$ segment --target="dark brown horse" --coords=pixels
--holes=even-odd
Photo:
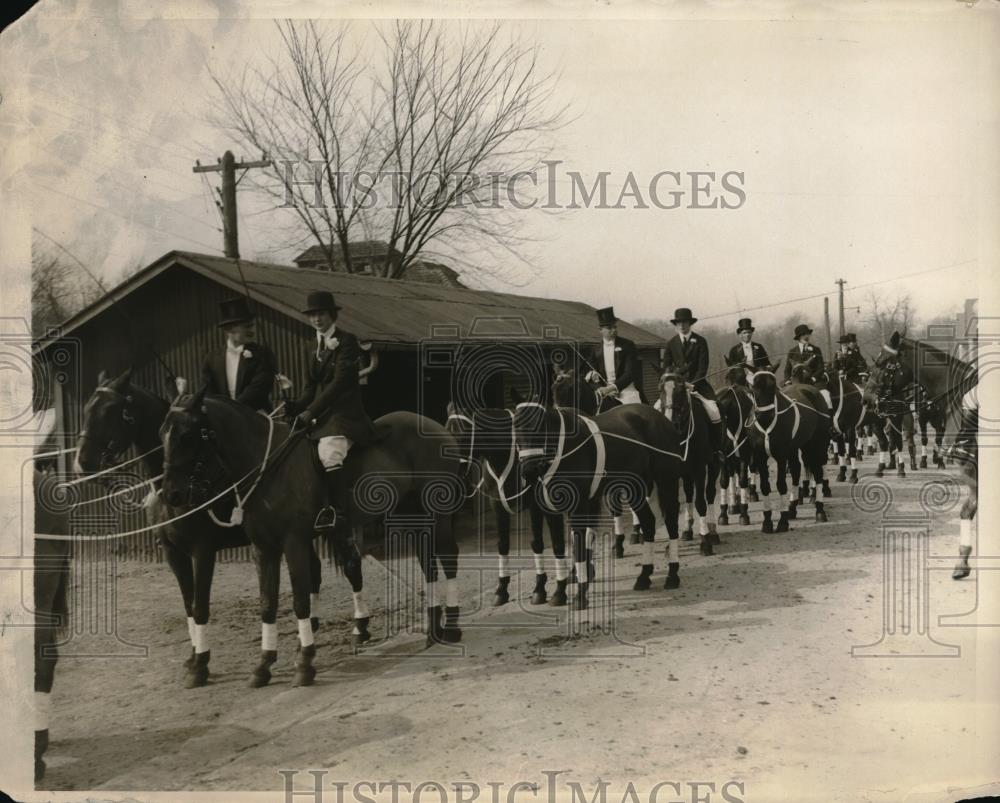
[[[718,521],[719,525],[729,525],[729,512],[739,516],[740,525],[749,525],[749,479],[752,457],[747,428],[752,417],[753,401],[744,364],[730,365],[726,375],[726,386],[717,394],[720,412],[725,423],[727,435],[727,446],[720,476],[722,499]],[[725,358],[729,365],[728,354]]]
[[[164,452],[163,496],[172,507],[200,506],[222,493],[236,497],[244,529],[254,548],[259,580],[264,647],[250,683],[264,686],[271,678],[270,668],[277,659],[276,624],[281,559],[286,561],[292,588],[294,613],[298,622],[300,648],[296,662],[296,686],[313,683],[315,648],[310,620],[310,565],[316,513],[327,501],[326,489],[315,463],[314,446],[285,425],[225,398],[205,395],[203,391],[174,401],[160,431]],[[410,525],[426,585],[427,643],[460,641],[457,571],[458,549],[453,530],[453,517],[465,498],[457,441],[441,424],[409,412],[393,412],[375,421],[381,438],[372,445],[352,449],[342,469],[351,492],[346,519],[323,532],[329,538],[338,568],[360,560],[350,528],[384,520],[388,514],[423,515],[428,519],[423,526]],[[439,563],[447,581],[447,602],[444,612],[436,595]]]
[[[774,372],[759,370],[753,376],[751,386],[754,400],[754,417],[750,434],[752,448],[759,475],[764,507],[764,521],[762,532],[787,532],[789,517],[785,499],[788,489],[786,477],[789,464],[801,454],[807,469],[815,479],[817,486],[821,486],[829,439],[829,411],[825,401],[815,386],[804,384],[794,384],[783,389],[779,388]],[[779,521],[776,526],[772,524],[772,512],[769,498],[770,486],[768,458],[776,462],[776,481],[779,494]],[[817,521],[827,521],[823,502],[817,497],[815,517]]]
[[[680,446],[682,455],[682,480],[686,503],[687,525],[681,536],[685,540],[693,540],[694,512],[697,512],[700,540],[701,555],[713,555],[713,544],[720,543],[714,512],[715,495],[720,466],[716,458],[711,436],[711,425],[704,407],[695,401],[691,389],[679,375],[670,373],[662,375],[659,384],[660,394],[654,407],[672,422],[681,438]]]
[[[963,401],[978,385],[977,364],[967,362],[930,343],[911,339],[894,332],[882,352],[876,359],[867,388],[890,408],[906,397],[907,391],[918,385],[925,390],[924,403],[938,404],[948,411],[962,410],[964,415],[974,419],[976,412],[964,409]],[[962,427],[966,434],[967,446],[960,451],[961,475],[970,492],[960,511],[961,531],[959,558],[952,575],[954,579],[964,579],[971,571],[968,561],[972,551],[972,528],[978,505],[978,450],[974,425]]]
[[[509,558],[511,525],[518,512],[527,510],[530,518],[531,546],[535,562],[535,584],[531,597],[531,604],[565,605],[567,601],[566,588],[569,572],[565,554],[565,521],[561,514],[543,510],[522,477],[518,465],[513,426],[514,410],[484,409],[462,413],[449,403],[446,427],[458,441],[463,461],[471,472],[471,464],[478,461],[480,476],[476,487],[490,502],[497,526],[499,563],[497,588],[494,594],[493,605],[500,606],[508,603],[510,575]],[[544,543],[543,528],[547,522],[555,560],[556,588],[550,600],[546,590],[548,576],[544,569]]]
[[[586,558],[586,528],[598,526],[602,499],[607,497],[613,510],[629,504],[639,517],[643,538],[642,568],[633,590],[648,590],[651,586],[656,518],[647,499],[656,489],[660,512],[669,535],[667,589],[680,587],[679,565],[677,481],[680,475],[681,441],[672,424],[661,414],[642,404],[622,405],[592,418],[563,407],[546,407],[534,400],[517,405],[514,424],[520,462],[527,478],[537,483],[535,490],[545,508],[568,514],[573,538],[577,575],[576,607],[586,608],[589,579]]]
[[[177,580],[187,618],[191,649],[185,664],[185,686],[191,688],[206,685],[209,675],[210,648],[208,636],[211,588],[219,550],[250,545],[242,526],[224,527],[213,522],[206,510],[173,522],[179,511],[171,510],[159,493],[148,495],[143,507],[149,526],[159,524],[155,531],[166,560]],[[170,404],[158,396],[132,383],[130,369],[111,380],[102,371],[97,387],[84,406],[83,425],[77,447],[76,466],[78,471],[87,474],[107,470],[119,463],[132,447],[143,457],[140,462],[147,477],[157,479],[163,472],[163,453],[159,433]],[[352,585],[356,602],[354,636],[355,645],[370,639],[368,630],[369,612],[363,598],[363,581],[358,560],[350,563],[345,571]],[[321,563],[314,551],[310,564],[313,609],[317,608],[321,577]],[[231,507],[221,511],[218,520],[229,522]],[[312,626],[318,628],[318,617],[312,616]]]

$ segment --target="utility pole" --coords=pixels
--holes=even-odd
[[[831,356],[831,360],[833,354],[832,343],[831,324],[829,306],[829,297],[824,296],[824,315],[826,331],[827,349],[827,354]]]
[[[261,160],[250,162],[237,162],[232,152],[227,150],[215,166],[202,166],[198,160],[193,168],[194,173],[222,172],[221,203],[217,202],[222,213],[224,230],[224,255],[229,258],[239,258],[236,188],[238,183],[235,173],[237,169],[245,170],[272,166],[272,161],[266,158],[266,153]]]
[[[844,285],[846,284],[846,280],[838,279],[834,282],[839,286],[839,336],[843,336],[845,332],[844,295]]]

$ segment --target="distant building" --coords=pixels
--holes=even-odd
[[[393,248],[391,254],[387,242],[376,240],[365,240],[348,243],[353,269],[356,274],[370,276],[379,274],[381,268],[390,260],[398,262],[401,254]],[[442,285],[448,287],[465,287],[455,270],[442,264],[416,259],[407,269],[402,279],[408,281]],[[313,245],[292,260],[300,268],[345,272],[345,263],[340,246],[333,248],[332,265],[325,246]]]

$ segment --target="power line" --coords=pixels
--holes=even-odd
[[[853,286],[843,291],[847,293],[890,282],[894,282],[938,271],[956,268],[977,262],[974,258],[963,261],[933,268]],[[700,317],[700,320],[710,320],[738,315],[747,312],[753,312],[805,301],[821,298],[829,294],[824,292],[753,307],[741,309],[729,312]]]

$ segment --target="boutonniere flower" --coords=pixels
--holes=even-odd
[[[242,352],[242,357],[248,359],[253,357],[253,356],[252,352],[245,348],[244,348]]]
[[[325,345],[328,350],[334,350],[339,344],[339,340],[334,336],[325,338]]]
[[[615,352],[620,352],[622,351],[622,347],[618,346],[617,345],[614,349]]]

